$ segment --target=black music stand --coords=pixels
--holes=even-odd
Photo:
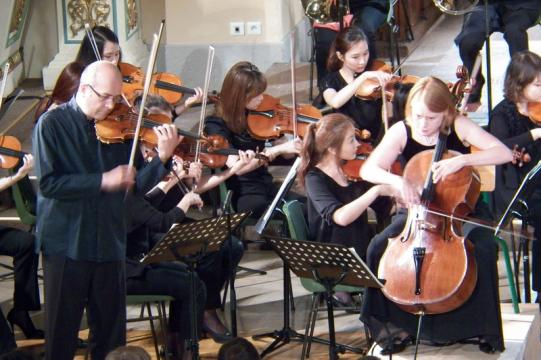
[[[535,189],[536,184],[533,180],[538,176],[541,170],[541,160],[525,176],[520,185],[500,219],[494,234],[495,237],[499,237],[499,233],[501,229],[506,224],[512,221],[512,217],[520,219],[522,223],[521,230],[519,253],[523,251],[523,270],[524,284],[525,302],[528,303],[531,301],[530,294],[530,276],[529,253],[529,246],[528,239],[523,235],[526,230],[528,220],[531,215],[528,204]],[[520,301],[519,283],[518,278],[520,264],[513,249],[513,254],[515,269],[515,274],[517,301]],[[513,245],[514,248],[514,240]]]
[[[283,313],[283,325],[282,329],[252,336],[252,339],[257,340],[266,337],[271,337],[275,339],[268,347],[261,352],[260,357],[262,358],[268,354],[293,340],[297,340],[304,341],[305,336],[300,334],[290,327],[290,306],[294,312],[292,295],[290,286],[291,282],[289,269],[286,263],[283,261],[283,294],[284,298]],[[285,196],[295,181],[297,170],[301,163],[301,157],[297,158],[291,167],[275,197],[265,212],[255,225],[255,229],[258,234],[262,234],[271,219],[274,212],[278,209],[278,205]],[[316,342],[323,342],[315,339]]]
[[[333,304],[332,296],[336,285],[340,284],[353,286],[382,288],[383,284],[375,276],[357,254],[353,248],[348,248],[342,245],[309,241],[304,241],[268,236],[271,245],[284,262],[297,276],[312,279],[322,284],[325,288],[325,296],[328,316],[329,336],[329,359],[338,359],[338,352],[344,352],[344,347],[336,344],[334,323]]]
[[[191,320],[192,324],[191,329],[191,335],[187,346],[192,352],[192,359],[196,360],[199,359],[198,334],[196,303],[195,304],[196,285],[194,273],[197,262],[201,260],[206,253],[218,251],[230,233],[230,229],[234,229],[248,216],[249,212],[244,212],[202,220],[180,224],[175,224],[141,261],[145,264],[157,263],[167,261],[180,261],[186,264],[188,268],[192,294],[193,294],[190,306]]]

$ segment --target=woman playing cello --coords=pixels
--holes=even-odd
[[[457,114],[452,96],[444,82],[433,77],[427,77],[418,81],[410,92],[406,106],[406,120],[397,123],[392,126],[361,169],[362,178],[377,184],[387,184],[393,186],[399,195],[399,202],[410,208],[420,202],[420,189],[415,187],[401,176],[392,174],[384,170],[402,154],[407,162],[421,151],[433,149],[441,132],[448,134],[446,141],[447,149],[458,151],[460,155],[435,162],[431,166],[433,182],[443,181],[450,175],[468,166],[506,163],[512,160],[512,152],[497,139],[483,130],[466,117]],[[477,263],[477,281],[472,294],[464,304],[452,311],[424,316],[420,334],[421,339],[441,344],[472,338],[479,338],[479,349],[485,352],[502,351],[504,347],[502,338],[496,263],[497,247],[490,232],[480,228],[467,229],[464,225],[463,234],[473,243],[475,259]],[[368,289],[360,319],[370,328],[372,335],[383,348],[382,353],[387,354],[402,351],[411,340],[417,329],[417,317],[401,309],[385,297],[380,290]],[[367,252],[367,262],[372,271],[377,274],[380,260],[388,245],[388,239],[399,234],[404,227],[407,217],[405,208],[401,208],[393,219],[391,225],[371,240]],[[481,151],[471,154],[467,150],[465,143],[477,146]],[[478,202],[475,211],[477,218],[481,215],[483,202]]]
[[[526,151],[531,161],[521,166],[510,164],[504,164],[496,168],[496,188],[494,192],[495,212],[498,217],[505,210],[524,177],[541,158],[541,117],[533,111],[541,105],[541,57],[532,52],[524,51],[514,55],[507,69],[504,85],[504,99],[494,109],[491,115],[490,132],[510,148],[517,146]],[[529,199],[525,199],[529,206],[532,218],[528,221],[535,229],[534,235],[536,239],[541,238],[541,178],[538,176],[532,180],[535,181],[533,193]],[[541,245],[539,241],[532,241],[532,289],[538,293],[536,302],[539,302],[539,293],[541,289]]]

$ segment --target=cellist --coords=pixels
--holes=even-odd
[[[447,149],[458,151],[461,155],[436,162],[432,165],[433,179],[436,183],[466,166],[503,164],[512,160],[512,152],[492,135],[486,132],[466,117],[458,114],[452,96],[445,83],[435,77],[427,77],[418,81],[411,90],[406,105],[406,120],[398,122],[392,126],[361,169],[362,178],[377,184],[388,184],[394,187],[399,195],[397,200],[402,206],[386,229],[371,240],[367,252],[367,264],[376,274],[381,257],[388,245],[388,239],[399,234],[404,227],[407,216],[406,207],[420,203],[420,189],[415,188],[402,177],[385,171],[401,154],[408,161],[419,152],[434,148],[440,132],[447,132]],[[472,295],[464,304],[455,310],[441,314],[424,316],[420,335],[421,339],[440,344],[446,344],[465,339],[477,338],[481,351],[489,353],[504,350],[499,302],[497,269],[496,265],[497,247],[490,232],[480,228],[467,229],[464,225],[464,235],[475,245],[474,256],[477,263],[477,282]],[[400,309],[377,289],[368,289],[360,318],[370,330],[374,338],[383,347],[382,354],[401,352],[412,340],[417,331],[417,317]],[[484,203],[478,201],[474,216],[482,216]],[[466,144],[477,146],[481,151],[469,154]]]

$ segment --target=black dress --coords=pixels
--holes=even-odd
[[[369,130],[373,139],[377,139],[381,128],[381,117],[382,103],[381,99],[372,101],[373,100],[364,100],[360,99],[353,95],[344,105],[334,111],[347,115],[353,119],[357,128]],[[346,81],[342,76],[339,71],[330,73],[324,78],[320,89],[321,93],[328,89],[333,89],[338,92],[349,84]]]
[[[273,179],[266,166],[262,166],[250,172],[242,175],[236,175],[229,178],[226,182],[227,188],[233,191],[232,203],[236,211],[240,212],[252,210],[252,217],[260,217],[273,199],[275,194],[275,190],[273,186]],[[235,149],[244,151],[248,150],[261,151],[265,148],[265,141],[255,139],[251,136],[246,131],[241,134],[236,134],[229,130],[225,122],[222,118],[212,116],[206,119],[205,128],[205,134],[210,135],[220,135],[227,139],[231,147]]]
[[[349,247],[354,247],[356,251],[361,258],[365,258],[367,246],[371,235],[367,220],[367,213],[365,212],[349,225],[345,226],[340,226],[333,221],[333,215],[336,210],[363,195],[370,186],[365,182],[351,182],[345,187],[338,184],[330,177],[318,168],[315,167],[306,173],[305,182],[305,186],[307,194],[307,204],[309,231],[310,239],[320,242],[324,242],[340,244]]]
[[[491,231],[481,228],[475,228],[464,226],[464,232],[475,248],[474,255],[477,265],[478,276],[476,286],[470,298],[459,308],[450,312],[434,315],[428,315],[424,316],[420,335],[421,339],[439,343],[447,343],[477,337],[481,337],[495,349],[502,352],[504,348],[499,300],[497,262],[497,244],[493,239]],[[379,289],[368,288],[366,293],[361,314],[361,320],[368,326],[373,337],[380,345],[385,346],[395,337],[404,338],[398,334],[404,331],[413,336],[416,334],[418,317],[400,309],[392,302],[387,299]],[[404,209],[400,209],[393,219],[391,225],[371,240],[367,252],[367,264],[373,272],[377,273],[379,262],[387,246],[388,238],[398,235],[404,226],[408,211]],[[408,138],[403,154],[408,162],[413,155],[423,150],[434,149],[418,143],[411,138],[411,129],[406,126]],[[461,152],[465,149],[453,130],[447,140],[447,148]],[[490,218],[490,213],[484,203],[478,202],[474,216]]]
[[[496,216],[500,216],[505,210],[525,176],[541,159],[541,140],[533,140],[530,131],[536,127],[529,118],[519,113],[515,104],[504,98],[493,110],[489,126],[490,132],[511,149],[516,145],[520,148],[525,148],[525,152],[531,156],[531,161],[519,167],[511,163],[496,166],[496,188],[494,192],[494,204]],[[529,222],[534,228],[534,235],[536,239],[541,239],[541,174],[533,179],[529,188],[530,195],[524,198],[530,209],[530,218]],[[531,242],[532,250],[532,289],[538,292],[541,290],[541,244],[538,240]]]

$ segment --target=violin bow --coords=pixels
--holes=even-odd
[[[155,64],[157,51],[158,47],[158,35],[154,34],[153,41],[146,73],[144,85],[142,98],[138,113],[137,125],[136,126],[135,133],[129,160],[129,166],[133,167],[135,155],[138,150],[138,140],[140,133],[142,121],[148,93],[153,72]],[[160,31],[160,33],[163,29],[163,22]]]
[[[88,22],[84,24],[86,34],[92,47],[95,56],[98,61],[102,60],[97,45],[93,32]]]
[[[290,34],[290,62],[291,80],[292,102],[292,110],[293,132],[293,136],[295,140],[298,136],[297,125],[297,112],[296,91],[296,87],[295,64],[295,31],[294,28]]]
[[[197,141],[195,154],[194,161],[199,163],[202,146],[201,141],[203,137],[204,123],[205,119],[207,102],[208,98],[208,92],[210,80],[210,77],[212,69],[215,50],[213,46],[209,45],[206,70],[205,75],[205,79],[203,91],[203,96],[202,100],[200,116],[198,132],[197,134],[199,138]]]

